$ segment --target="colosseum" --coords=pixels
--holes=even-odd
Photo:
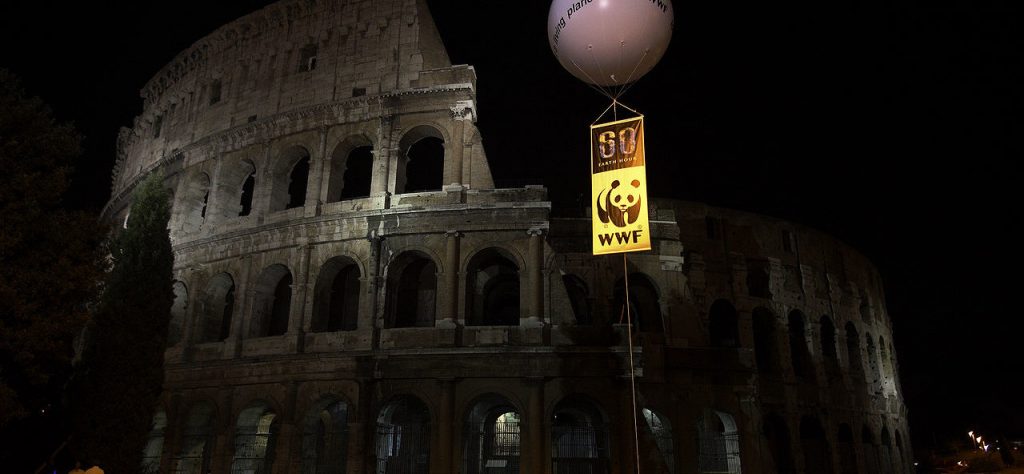
[[[163,395],[145,453],[143,471],[186,473],[545,473],[556,474],[599,473],[654,473],[911,473],[907,423],[880,275],[860,253],[826,234],[783,220],[691,202],[655,200],[650,210],[653,251],[628,255],[628,291],[621,256],[591,256],[589,211],[553,210],[543,186],[496,189],[477,124],[477,79],[472,66],[451,64],[424,0],[283,0],[223,26],[182,52],[144,85],[142,113],[119,136],[112,197],[104,213],[110,221],[126,221],[133,190],[149,174],[161,174],[174,197],[170,229],[175,255],[175,295]],[[630,388],[631,350],[637,390],[635,410]],[[634,324],[622,322],[627,292]]]

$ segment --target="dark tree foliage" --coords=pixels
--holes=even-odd
[[[0,445],[0,464],[10,469],[14,460],[36,463],[44,459],[67,436],[62,434],[59,412],[62,390],[72,372],[73,342],[88,318],[87,304],[96,300],[105,266],[101,242],[105,233],[93,214],[65,209],[62,197],[68,188],[71,166],[80,153],[80,137],[71,125],[56,123],[48,107],[39,98],[27,98],[17,79],[7,71],[0,69],[0,439],[9,440]]]
[[[74,420],[73,450],[79,459],[96,460],[107,472],[126,473],[138,471],[151,422],[162,388],[164,354],[173,299],[172,280],[173,256],[167,228],[170,214],[167,192],[163,187],[161,177],[154,175],[142,183],[135,193],[126,229],[117,234],[109,244],[113,266],[105,284],[103,295],[87,328],[85,348],[71,395]]]

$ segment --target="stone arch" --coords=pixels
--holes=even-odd
[[[337,144],[331,154],[327,187],[326,202],[330,202],[367,197],[370,196],[373,166],[374,144],[366,134],[360,133],[349,136]]]
[[[807,330],[806,319],[801,311],[794,309],[789,313],[788,320],[788,329],[790,353],[793,371],[796,376],[807,379],[814,379],[814,370],[807,344]]]
[[[172,287],[174,297],[171,308],[167,337],[167,346],[172,347],[178,345],[182,340],[187,312],[189,307],[189,294],[188,289],[184,282],[178,280],[173,282]]]
[[[212,455],[216,438],[215,427],[217,426],[215,405],[207,400],[194,402],[185,415],[179,446],[179,450],[172,463],[177,472],[209,472],[212,461]]]
[[[493,393],[477,396],[471,404],[466,416],[463,431],[463,474],[487,474],[520,473],[520,430],[521,410],[506,397]]]
[[[257,175],[257,167],[250,158],[228,160],[222,166],[218,175],[218,197],[219,217],[223,219],[249,215],[252,211]]]
[[[283,335],[288,331],[288,327],[292,296],[291,288],[293,281],[292,274],[286,265],[274,264],[265,268],[261,273],[254,287],[253,307],[248,334],[251,338]]]
[[[444,169],[446,158],[445,145],[448,141],[443,128],[433,124],[420,124],[409,129],[403,135],[399,142],[399,151],[395,190],[396,194],[426,191],[441,190],[443,185]]]
[[[822,349],[822,355],[826,374],[831,379],[838,378],[840,374],[838,354],[836,347],[836,333],[834,324],[828,315],[824,315],[819,319],[820,331],[820,342]]]
[[[349,404],[341,397],[330,394],[321,398],[311,406],[302,422],[301,467],[302,472],[310,472],[320,474],[341,474],[346,472],[347,461]]]
[[[855,326],[852,322],[848,322],[845,326],[846,338],[846,344],[849,368],[851,373],[854,377],[860,378],[864,378],[864,370],[859,340],[859,334]]]
[[[401,472],[412,474],[428,474],[430,462],[431,424],[431,415],[427,405],[414,395],[401,395],[393,398],[381,407],[376,421],[377,425],[375,448],[377,473]]]
[[[185,232],[194,232],[199,230],[207,220],[210,202],[211,180],[207,172],[199,171],[193,173],[184,180],[177,204],[178,218],[180,222],[178,228]]]
[[[640,272],[629,273],[629,299],[630,313],[635,325],[640,332],[655,333],[664,333],[659,290],[651,278]],[[621,322],[625,324],[625,312],[626,302],[625,279],[621,278],[616,281],[613,292],[613,298],[612,311],[622,314]],[[617,315],[612,315],[618,321]]]
[[[878,453],[878,447],[875,441],[875,437],[873,431],[869,425],[865,424],[862,429],[862,450],[866,472],[871,473],[876,473],[881,472],[881,465]]]
[[[795,474],[796,469],[792,451],[790,433],[787,425],[784,419],[780,416],[776,414],[769,414],[764,421],[764,435],[767,441],[768,446],[774,465],[776,474]]]
[[[649,407],[645,407],[640,410],[643,420],[644,432],[652,438],[657,453],[652,453],[648,449],[649,454],[646,459],[656,469],[661,469],[657,472],[675,472],[675,439],[672,426],[669,418],[656,409]]]
[[[804,468],[807,473],[826,473],[833,472],[832,462],[832,458],[826,435],[817,417],[806,415],[801,418],[800,431],[801,446],[804,458]]]
[[[390,328],[415,327],[434,327],[437,301],[437,263],[422,251],[410,250],[399,254],[387,266],[387,285],[385,327]]]
[[[310,153],[305,147],[298,145],[292,145],[280,151],[278,155],[274,157],[274,163],[270,166],[271,178],[270,200],[269,211],[272,212],[304,206],[310,172]]]
[[[755,360],[759,371],[763,373],[777,373],[780,369],[778,349],[778,344],[776,334],[776,317],[769,309],[762,307],[758,307],[753,310],[752,316],[755,356]]]
[[[878,343],[880,353],[881,371],[884,384],[888,385],[889,381],[894,378],[893,368],[884,336],[879,336]]]
[[[309,329],[313,332],[351,331],[357,329],[360,293],[361,281],[361,274],[359,265],[351,258],[343,256],[337,256],[330,259],[322,265],[314,289],[313,314]]]
[[[718,410],[706,409],[697,422],[698,460],[698,473],[718,473],[739,474],[741,470],[739,435],[738,427],[732,415]]]
[[[280,418],[270,404],[261,400],[257,400],[250,403],[239,412],[236,423],[234,441],[235,448],[231,466],[231,472],[270,472],[271,467],[274,463],[276,447],[276,440],[280,425]]]
[[[590,399],[581,395],[571,395],[562,399],[555,405],[551,421],[551,452],[552,472],[604,472],[610,467],[608,428],[607,418],[597,403]]]
[[[210,279],[203,294],[195,330],[195,338],[198,343],[214,342],[226,340],[230,334],[232,320],[234,316],[235,301],[236,297],[234,281],[230,274],[224,272],[216,275]]]
[[[467,262],[466,273],[465,321],[467,326],[494,325],[514,326],[519,324],[520,310],[520,268],[515,261],[515,257],[497,246],[477,251]]]
[[[849,424],[841,423],[839,426],[837,436],[837,444],[840,464],[839,469],[839,474],[858,474],[858,470],[852,429]]]
[[[709,342],[712,347],[716,347],[731,348],[740,347],[739,341],[738,318],[737,312],[733,306],[728,300],[722,299],[718,299],[711,306],[709,310]]]
[[[899,472],[903,472],[906,466],[906,461],[904,457],[904,446],[900,432],[897,428],[894,432],[894,439],[896,451],[896,456],[894,460],[895,465],[899,467]]]
[[[162,409],[153,415],[151,427],[143,452],[141,467],[140,472],[148,474],[155,474],[160,472],[161,462],[165,437],[165,432],[168,422],[166,412]]]
[[[880,453],[881,463],[884,467],[882,472],[887,473],[893,473],[893,467],[896,466],[893,454],[892,442],[888,428],[883,426],[881,430],[880,439]]]
[[[588,326],[593,324],[593,316],[591,308],[590,293],[586,284],[578,275],[564,273],[561,275],[563,284],[566,290],[576,325],[583,326]]]

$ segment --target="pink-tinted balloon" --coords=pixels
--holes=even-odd
[[[549,11],[548,28],[549,43],[553,52],[565,69],[583,81],[601,86],[618,86],[635,81],[651,70],[664,54],[671,39],[674,20],[673,8],[670,0],[553,0]]]

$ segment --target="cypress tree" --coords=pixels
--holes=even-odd
[[[170,211],[167,192],[163,187],[161,177],[153,175],[142,183],[135,193],[126,228],[113,238],[110,245],[112,267],[105,284],[103,294],[87,329],[86,343],[77,383],[73,385],[71,394],[75,420],[74,453],[82,460],[97,463],[108,472],[121,473],[138,472],[143,450],[162,388],[164,354],[173,299],[172,280],[173,257],[168,230]]]

